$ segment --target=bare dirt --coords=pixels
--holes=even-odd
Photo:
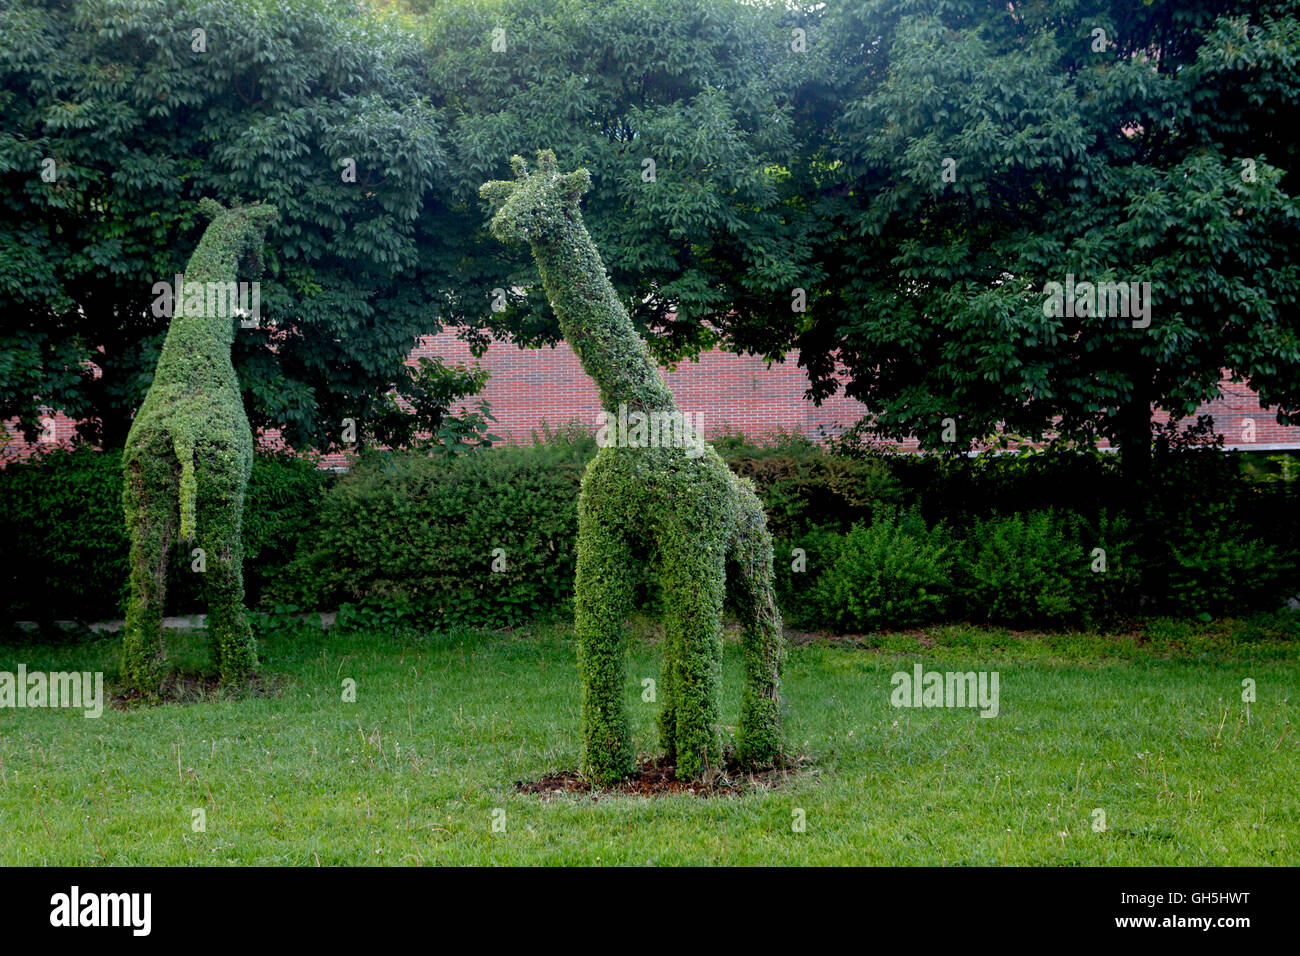
[[[698,797],[730,797],[757,790],[778,788],[798,773],[801,765],[807,763],[808,758],[799,757],[784,765],[753,772],[743,771],[729,756],[723,767],[698,780],[679,780],[675,778],[675,768],[665,757],[643,757],[632,777],[617,784],[604,787],[596,786],[576,771],[563,771],[545,776],[536,781],[517,783],[517,792],[537,795],[543,800],[566,794],[589,796],[593,800],[616,796],[656,797],[688,794]]]
[[[135,691],[116,690],[109,695],[110,706],[124,710],[163,704],[189,704],[241,697],[277,697],[282,691],[283,680],[277,675],[255,675],[237,689],[221,688],[216,674],[198,674],[168,673],[163,679],[157,694],[148,695]]]

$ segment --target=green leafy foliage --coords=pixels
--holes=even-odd
[[[127,603],[128,544],[122,507],[121,452],[84,450],[56,450],[28,463],[12,463],[0,472],[0,539],[5,540],[6,566],[0,615],[7,619],[47,621],[78,618],[90,622],[121,617]],[[334,476],[302,459],[277,455],[257,455],[254,461],[247,492],[244,518],[245,566],[250,602],[258,601],[269,584],[285,577],[287,564],[314,523],[319,500]],[[173,563],[167,593],[167,614],[183,614],[203,610],[199,582],[179,554]]]
[[[1081,555],[1085,573],[1072,579],[1069,605],[1091,624],[1161,613],[1186,616],[1258,608],[1270,610],[1300,591],[1300,564],[1294,551],[1295,483],[1257,479],[1226,469],[1234,457],[1215,454],[1167,470],[1178,478],[1160,487],[1164,546],[1143,564],[1136,557],[1131,526],[1121,510],[1084,510],[1070,505],[1093,503],[1078,497],[1097,477],[1091,458],[1036,456],[1031,471],[1007,458],[959,463],[918,474],[919,458],[899,457],[880,462],[904,490],[914,514],[942,515],[951,577],[944,593],[952,595],[978,545],[974,524],[1024,512],[1052,513],[1063,534],[1076,535],[1066,552],[1071,563]],[[9,619],[64,618],[71,607],[89,620],[121,616],[127,550],[120,507],[121,475],[118,453],[83,451],[50,453],[37,464],[15,464],[0,472],[0,536],[12,543],[4,591]],[[384,576],[385,555],[372,551],[369,564],[339,564],[337,573],[329,570],[337,555],[354,553],[349,543],[335,552],[321,548],[321,497],[337,478],[289,456],[258,455],[250,478],[245,515],[246,571],[251,604],[272,617],[277,607],[290,606],[293,614],[348,605],[345,616],[390,629],[402,621],[426,627],[444,615],[434,600],[422,609],[409,593],[393,602],[384,589],[348,588],[346,582]],[[808,530],[775,539],[775,581],[784,618],[796,628],[836,628],[834,617],[809,598],[850,526],[869,524],[878,509],[889,527],[894,493],[852,522],[818,525],[830,487],[809,484],[807,511],[791,510],[790,526]],[[576,504],[571,495],[596,449],[589,432],[545,430],[537,445],[461,452],[456,459],[515,455],[518,469],[566,474],[561,486],[528,508],[541,525],[576,530]],[[537,613],[522,602],[513,606],[521,618],[567,615],[572,602],[572,547],[557,566],[540,572],[552,583]],[[626,578],[633,607],[657,616],[663,612],[662,593],[650,551],[642,548]],[[340,539],[405,536],[413,525],[385,519],[374,531],[341,500],[329,514]],[[168,589],[168,613],[187,613],[203,609],[194,575],[178,559]],[[458,618],[476,626],[498,618],[473,616],[479,565],[447,566],[444,591],[470,594],[471,606]],[[478,485],[485,498],[474,510],[508,509],[517,487],[507,479]],[[986,606],[966,603],[959,592],[945,604],[944,619],[987,618]],[[729,439],[722,450],[732,460],[763,460],[769,450]],[[444,501],[436,506],[453,541],[468,505]],[[1029,599],[1013,610],[1033,628],[1052,625]],[[421,485],[424,504],[444,492],[444,481]],[[766,508],[787,500],[755,484]],[[452,469],[452,462],[397,454],[429,463],[420,467]],[[1106,551],[1106,572],[1092,572],[1098,546]],[[804,571],[792,571],[796,546],[804,550]],[[339,580],[338,589],[320,587],[321,573]],[[393,509],[410,516],[403,491]],[[913,516],[902,529],[922,536]],[[996,567],[988,569],[992,588],[999,587]],[[270,625],[259,616],[254,625],[259,634]],[[431,512],[419,511],[412,520],[428,520]]]
[[[1294,483],[1243,479],[1246,466],[1243,456],[1210,450],[1171,451],[1158,444],[1157,459],[1166,490],[1150,504],[1151,521],[1164,530],[1145,551],[1147,590],[1156,606],[1171,613],[1215,615],[1273,608],[1282,599],[1300,593],[1300,566],[1296,542],[1298,531]]]
[[[21,415],[30,434],[43,404],[82,420],[85,436],[119,448],[149,382],[168,323],[151,311],[153,285],[180,272],[201,230],[192,202],[207,195],[228,203],[255,196],[277,205],[282,219],[270,229],[260,328],[239,330],[233,356],[254,426],[281,427],[293,448],[338,446],[343,417],[352,417],[365,438],[392,442],[438,424],[418,415],[386,417],[389,387],[416,397],[418,385],[399,373],[417,335],[434,330],[428,305],[449,282],[421,267],[431,225],[420,213],[436,176],[447,162],[438,116],[418,84],[421,44],[411,31],[352,0],[94,0],[73,4],[2,0],[0,12],[0,260],[7,264],[0,285],[0,411]],[[42,179],[46,159],[53,162],[53,180]]]
[[[837,631],[870,631],[927,624],[943,618],[951,597],[952,547],[943,529],[928,529],[915,515],[887,516],[870,524],[857,524],[845,534],[824,535],[807,540],[811,576],[801,601],[801,612],[809,619]]]
[[[773,154],[794,148],[786,77],[802,62],[780,55],[779,11],[722,0],[515,1],[438,3],[419,21],[348,0],[91,0],[75,4],[0,0],[0,262],[0,416],[19,415],[31,435],[44,405],[66,410],[88,437],[119,447],[146,388],[166,325],[149,311],[151,287],[179,271],[198,230],[187,203],[201,196],[262,197],[282,213],[269,235],[261,329],[240,331],[233,354],[253,427],[278,427],[294,448],[340,448],[343,418],[352,418],[364,444],[406,445],[420,432],[438,433],[452,403],[401,368],[417,337],[457,323],[476,344],[491,328],[529,343],[558,341],[559,327],[526,250],[504,249],[485,230],[479,188],[513,154],[552,145],[593,174],[588,215],[636,324],[675,332],[651,340],[664,358],[716,339],[697,319],[767,310],[773,288],[787,298],[799,237],[784,234]],[[499,288],[511,306],[500,314],[487,308]],[[641,178],[647,157],[658,163],[654,182]],[[40,178],[46,158],[55,162],[53,182]],[[390,390],[408,403],[395,415]]]
[[[86,448],[71,452],[57,449],[27,463],[10,463],[0,474],[0,537],[4,542],[5,564],[2,612],[6,619],[52,620],[79,617],[91,620],[116,617],[123,612],[128,548],[122,505],[121,453],[99,453]]]
[[[659,359],[679,358],[717,340],[719,329],[741,314],[761,323],[775,300],[787,303],[809,250],[798,231],[789,227],[778,162],[798,147],[789,98],[808,60],[790,55],[783,9],[723,0],[619,0],[503,0],[436,4],[421,23],[430,51],[428,86],[431,98],[444,112],[452,159],[439,220],[448,237],[432,250],[456,290],[454,306],[480,327],[506,332],[529,344],[557,341],[565,335],[526,249],[501,248],[484,235],[477,200],[480,183],[498,175],[505,157],[549,148],[589,173],[592,183],[583,218],[635,326],[660,332],[647,342]],[[482,308],[495,286],[507,291],[510,308],[498,315]]]
[[[740,614],[746,670],[735,758],[746,767],[770,766],[781,754],[778,688],[783,651],[781,621],[774,597],[772,544],[764,512],[751,483],[736,476],[700,434],[685,435],[676,403],[607,274],[600,255],[584,224],[578,203],[593,181],[586,168],[560,175],[554,151],[541,150],[531,174],[523,157],[511,157],[515,179],[487,181],[479,192],[492,206],[491,232],[503,242],[527,241],[564,336],[599,389],[604,412],[618,419],[655,416],[677,421],[678,441],[625,443],[621,437],[599,450],[584,473],[578,505],[578,538],[574,604],[583,697],[584,771],[596,780],[611,783],[632,773],[633,756],[625,697],[624,621],[636,588],[641,549],[650,552],[660,579],[666,637],[660,725],[661,743],[679,778],[704,777],[720,765],[721,619],[728,588]]]
[[[1171,546],[1172,561],[1167,574],[1169,585],[1167,605],[1189,615],[1221,616],[1248,610],[1273,609],[1283,596],[1295,596],[1294,556],[1284,560],[1279,548],[1256,540],[1242,522],[1226,522],[1207,533]]]
[[[797,345],[817,397],[843,390],[872,409],[872,433],[897,440],[914,435],[930,450],[965,450],[989,438],[1039,437],[1067,446],[1105,437],[1120,445],[1136,483],[1149,448],[1153,407],[1181,417],[1219,394],[1224,369],[1253,387],[1281,420],[1300,421],[1300,215],[1286,172],[1298,156],[1294,130],[1300,96],[1300,25],[1294,2],[1239,0],[1008,4],[970,0],[939,4],[865,0],[821,5],[798,17],[821,60],[795,97],[794,125],[807,147],[787,158],[790,231],[813,236],[811,257],[797,261],[808,292],[807,314],[774,309],[760,319],[740,316],[728,335],[773,354]],[[1149,327],[1137,328],[1125,317],[1045,316],[1043,289],[1070,276],[1089,281],[1150,281],[1153,295]],[[956,440],[944,439],[951,419]]]
[[[1296,204],[1283,175],[1294,164],[1300,30],[1293,3],[1271,0],[1048,2],[1027,7],[967,0],[930,7],[892,0],[863,0],[801,8],[720,0],[504,0],[414,4],[415,20],[338,0],[131,0],[65,4],[0,0],[0,259],[0,411],[34,429],[41,404],[61,407],[116,446],[145,389],[164,326],[147,312],[150,285],[180,268],[174,237],[197,229],[182,200],[206,194],[264,196],[282,209],[268,258],[266,331],[238,337],[234,353],[253,425],[281,426],[295,448],[337,446],[342,418],[353,417],[367,440],[401,444],[421,430],[437,433],[444,402],[414,403],[416,414],[392,415],[389,387],[410,400],[422,389],[400,366],[418,334],[458,321],[477,345],[489,329],[534,345],[563,335],[529,255],[498,246],[484,228],[478,188],[512,154],[551,144],[592,174],[585,217],[621,298],[657,358],[680,358],[716,341],[774,358],[797,346],[817,397],[845,388],[873,408],[872,430],[944,449],[943,421],[953,418],[960,448],[998,432],[1076,443],[1107,435],[1139,458],[1146,454],[1152,406],[1182,415],[1216,395],[1226,368],[1292,421],[1300,408]],[[1066,274],[1153,282],[1153,324],[1044,316],[1041,289]],[[795,287],[808,293],[806,313],[789,308]],[[499,314],[485,307],[497,288],[510,306]],[[192,49],[197,24],[208,29],[207,50]],[[340,177],[347,158],[357,160],[357,182]],[[39,177],[46,158],[60,171],[52,183]],[[806,30],[806,49],[792,49],[792,29]]]
[[[966,555],[960,571],[961,587],[971,619],[1012,626],[1058,626],[1078,622],[1086,616],[1085,595],[1091,560],[1082,542],[1077,516],[1038,511],[984,519],[976,523],[966,543]]]
[[[793,538],[814,526],[847,528],[855,522],[869,519],[878,507],[901,504],[906,489],[885,460],[878,458],[856,458],[829,453],[805,436],[781,434],[767,444],[748,443],[742,434],[716,439],[713,444],[732,470],[752,481],[763,500],[770,527],[775,538]]]
[[[274,600],[306,607],[395,607],[424,624],[512,625],[563,608],[572,595],[576,514],[574,504],[585,463],[585,448],[558,439],[528,447],[505,447],[448,457],[409,452],[377,452],[367,455],[329,490],[319,507],[311,540],[302,545],[286,573],[267,589]]]
[[[262,453],[255,456],[246,493],[242,533],[244,542],[246,578],[250,605],[259,603],[272,584],[283,576],[318,519],[318,508],[326,490],[335,480],[335,473],[317,468],[312,460],[284,454]]]
[[[130,545],[130,590],[123,641],[123,677],[132,691],[155,693],[164,652],[162,618],[165,606],[165,588],[173,545],[178,540],[196,559],[190,566],[200,577],[209,613],[209,632],[221,681],[234,684],[250,677],[256,665],[256,643],[244,607],[242,516],[255,446],[230,354],[237,321],[229,306],[204,293],[205,284],[234,285],[241,263],[250,262],[259,269],[266,226],[279,217],[275,207],[257,204],[226,209],[208,197],[198,207],[211,221],[184,271],[182,283],[173,289],[168,332],[146,398],[134,416],[123,455],[123,502]],[[193,303],[190,288],[203,292]]]

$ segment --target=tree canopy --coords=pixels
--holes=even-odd
[[[198,230],[185,199],[263,197],[282,211],[269,236],[261,329],[241,333],[233,354],[254,426],[280,426],[294,446],[337,447],[346,417],[368,438],[397,444],[436,421],[451,400],[482,385],[482,377],[436,364],[412,375],[400,370],[417,337],[450,323],[511,332],[527,343],[557,341],[557,330],[528,258],[489,242],[477,185],[504,171],[507,156],[553,143],[596,177],[589,221],[639,322],[653,326],[676,312],[677,338],[659,339],[678,356],[712,340],[704,321],[756,286],[783,286],[791,279],[768,154],[788,151],[789,122],[780,91],[763,84],[771,39],[764,10],[736,8],[729,0],[627,0],[602,7],[571,0],[440,5],[421,21],[342,0],[91,0],[73,5],[37,0],[0,0],[0,112],[7,118],[0,139],[0,256],[9,265],[0,281],[0,412],[21,415],[30,435],[42,405],[90,420],[88,436],[119,444],[148,383],[166,323],[150,311],[151,288],[178,272]],[[425,416],[404,414],[389,389],[407,403]],[[41,177],[52,158],[54,181]]]
[[[1277,3],[1175,2],[1078,4],[1067,0],[922,4],[875,0],[829,7],[818,24],[835,69],[798,121],[826,132],[812,156],[798,165],[804,195],[822,197],[811,217],[819,231],[807,321],[767,331],[771,341],[798,344],[818,396],[837,390],[836,372],[847,375],[846,391],[872,408],[876,432],[899,440],[913,433],[929,448],[966,448],[998,431],[1036,438],[1053,431],[1064,441],[1118,440],[1142,459],[1149,444],[1152,404],[1181,417],[1218,394],[1222,369],[1247,382],[1286,419],[1300,423],[1300,326],[1297,321],[1297,203],[1283,179],[1293,162],[1300,32],[1293,5]],[[1046,313],[1043,290],[1068,279],[1151,283],[1150,325],[1123,317]]]
[[[0,403],[31,428],[38,403],[90,420],[90,436],[118,445],[148,385],[167,324],[152,308],[154,284],[179,273],[201,230],[193,200],[208,196],[227,204],[262,196],[284,214],[268,236],[260,328],[240,330],[234,357],[254,426],[284,426],[288,441],[300,447],[337,443],[344,416],[368,424],[391,420],[387,383],[409,393],[415,381],[398,373],[419,332],[428,331],[428,301],[439,284],[421,264],[419,223],[431,185],[447,163],[438,115],[415,84],[421,48],[413,33],[342,0],[198,0],[88,0],[74,4],[0,0],[0,218],[0,341]],[[103,372],[92,377],[87,360]]]
[[[1079,5],[1075,0],[853,0],[806,7],[725,0],[466,0],[381,9],[344,0],[85,0],[0,0],[0,260],[0,411],[33,427],[40,404],[101,421],[104,440],[118,441],[147,384],[165,324],[148,309],[152,284],[173,275],[198,232],[185,199],[265,197],[283,212],[269,237],[263,328],[240,333],[234,356],[254,426],[283,426],[291,445],[337,446],[345,416],[371,439],[400,443],[482,382],[463,369],[400,370],[416,336],[455,322],[480,346],[489,330],[534,345],[558,341],[559,330],[529,258],[489,240],[477,184],[505,174],[507,156],[547,147],[594,176],[583,214],[632,316],[661,360],[686,358],[713,343],[778,360],[797,347],[815,399],[843,389],[869,406],[877,433],[896,439],[915,434],[927,448],[964,449],[999,432],[1075,442],[1104,436],[1145,453],[1153,406],[1181,416],[1217,394],[1222,369],[1249,383],[1282,419],[1300,423],[1296,199],[1286,177],[1294,160],[1300,32],[1294,5],[1276,0],[1160,0]],[[1044,310],[1044,289],[1066,281],[1150,283],[1150,321]],[[392,388],[421,414],[407,415],[388,394]]]

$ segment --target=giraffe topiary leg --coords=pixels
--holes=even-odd
[[[578,505],[578,536],[575,591],[575,624],[582,692],[583,773],[601,784],[615,782],[631,775],[634,760],[625,698],[624,621],[631,606],[627,575],[633,559],[626,537],[625,512],[621,506],[626,488],[609,455],[602,452],[594,459],[584,477]]]
[[[745,677],[736,758],[743,767],[754,769],[773,764],[780,755],[782,747],[779,708],[779,684],[783,653],[782,623],[775,599],[771,539],[758,498],[750,489],[742,488],[742,519],[732,550],[732,559],[738,573],[733,588],[741,624]]]
[[[680,688],[679,684],[680,664],[682,649],[679,642],[680,632],[667,626],[665,620],[665,635],[663,643],[663,659],[660,679],[657,690],[661,708],[658,719],[659,740],[663,755],[669,764],[676,766],[678,754],[676,748]],[[661,572],[661,589],[665,597],[670,593],[668,583]]]
[[[127,451],[123,500],[130,546],[129,564],[131,591],[124,630],[121,674],[128,689],[150,694],[157,691],[164,651],[162,622],[169,560],[175,536],[178,484],[177,468],[167,436],[160,434]]]
[[[628,605],[626,570],[632,558],[624,544],[627,535],[643,536],[656,543],[666,606],[666,633],[660,725],[664,750],[676,763],[678,777],[700,776],[721,761],[718,721],[721,660],[721,615],[726,576],[725,556],[750,508],[757,509],[758,530],[746,538],[741,555],[747,563],[749,684],[742,748],[748,760],[761,761],[778,751],[776,686],[780,660],[780,619],[772,596],[770,544],[755,495],[737,495],[734,476],[710,445],[704,458],[675,442],[655,443],[656,424],[680,415],[674,397],[634,325],[581,218],[580,199],[592,182],[585,169],[561,176],[553,152],[543,150],[531,175],[522,157],[511,157],[515,180],[484,183],[479,193],[493,205],[491,232],[504,242],[528,241],[545,290],[563,334],[600,390],[602,406],[621,423],[636,416],[650,427],[651,443],[631,442],[618,459],[598,454],[587,474],[604,476],[585,485],[579,508],[580,538],[576,607],[584,687],[583,731],[589,772],[616,780],[630,764],[623,699],[622,621]]]
[[[664,619],[670,708],[674,714],[670,736],[664,740],[665,749],[675,757],[677,779],[694,779],[705,775],[721,763],[721,742],[718,726],[720,706],[722,642],[721,619],[725,588],[725,566],[723,550],[700,540],[698,529],[691,529],[671,520],[660,541],[665,606]]]
[[[257,665],[256,643],[244,607],[241,530],[244,490],[240,467],[222,461],[220,454],[208,454],[201,463],[198,476],[198,546],[204,549],[206,564],[203,587],[208,608],[208,632],[220,681],[223,685],[240,683],[252,675]]]

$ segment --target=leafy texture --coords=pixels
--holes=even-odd
[[[579,498],[575,614],[583,688],[582,717],[585,773],[600,781],[615,781],[631,773],[634,759],[625,700],[623,629],[633,592],[628,578],[639,548],[647,545],[657,563],[664,595],[665,649],[660,726],[662,742],[680,777],[701,776],[721,762],[721,742],[718,727],[722,648],[721,618],[730,562],[743,632],[746,677],[736,757],[750,767],[772,762],[780,752],[778,690],[782,652],[781,623],[773,592],[772,547],[763,509],[751,484],[736,477],[711,446],[693,457],[687,447],[603,447],[586,469]],[[678,413],[677,406],[608,278],[602,261],[583,223],[578,203],[591,181],[586,169],[559,175],[553,151],[538,153],[538,166],[530,175],[521,156],[511,158],[516,180],[487,182],[480,191],[493,204],[492,233],[504,242],[527,240],[565,337],[600,390],[603,408],[614,416],[624,404],[628,414]]]
[[[257,663],[255,643],[244,609],[242,521],[245,491],[252,468],[253,440],[230,355],[236,319],[218,302],[203,296],[203,308],[185,308],[177,289],[172,319],[151,387],[129,433],[123,458],[125,515],[130,543],[131,594],[124,636],[122,674],[127,685],[145,693],[156,690],[159,664],[164,654],[161,621],[170,553],[177,537],[198,547],[194,569],[203,575],[209,613],[208,625],[221,682],[238,682],[251,674]],[[253,205],[226,210],[210,198],[199,205],[212,220],[184,272],[184,284],[233,283],[239,261],[248,256],[259,262],[265,228],[278,214],[273,206]]]
[[[42,621],[76,618],[88,622],[121,618],[129,601],[129,547],[123,507],[122,452],[84,448],[69,452],[58,450],[26,463],[12,463],[0,472],[0,540],[4,540],[7,564],[0,593],[0,615],[6,620],[32,619]],[[245,498],[243,528],[245,581],[250,605],[266,593],[269,585],[285,579],[288,562],[304,543],[310,528],[317,523],[321,498],[335,473],[317,468],[309,460],[283,455],[257,454]],[[188,613],[202,610],[202,575],[193,573],[188,562],[173,562],[166,589],[166,613]]]

